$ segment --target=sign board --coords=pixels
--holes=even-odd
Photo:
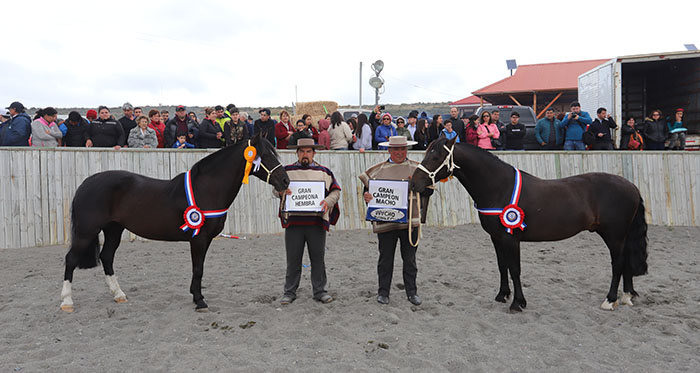
[[[369,181],[369,192],[372,196],[372,200],[369,202],[366,216],[366,220],[371,221],[404,223],[408,223],[408,181],[370,180]]]
[[[320,204],[325,198],[325,183],[322,181],[290,181],[289,188],[293,194],[287,195],[285,201],[285,211],[290,212],[322,212],[322,208]]]

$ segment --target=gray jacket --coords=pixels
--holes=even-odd
[[[43,120],[44,119],[36,119],[31,123],[32,137],[32,147],[58,147],[58,139],[61,139],[63,135],[58,126],[54,124],[54,125],[47,126]],[[49,133],[45,132],[48,131]]]
[[[131,148],[143,148],[148,145],[151,148],[158,148],[158,141],[156,133],[152,128],[146,128],[144,133],[142,132],[140,127],[137,126],[130,131],[127,144]]]

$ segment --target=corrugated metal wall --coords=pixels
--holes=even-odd
[[[141,150],[133,149],[118,151],[106,149],[33,149],[1,148],[0,153],[0,248],[28,247],[69,243],[70,237],[70,205],[75,190],[87,176],[105,170],[122,169],[157,178],[169,179],[186,170],[210,152],[205,150]],[[498,156],[505,161],[527,172],[545,179],[559,178],[592,171],[607,172],[623,176],[638,186],[645,201],[648,223],[658,225],[700,226],[700,153],[694,152],[498,152]],[[319,152],[315,159],[333,171],[343,190],[341,202],[342,217],[334,229],[353,229],[370,227],[364,220],[365,205],[360,196],[362,186],[357,177],[364,170],[388,157],[385,152],[368,152],[363,154],[350,151],[336,152]],[[269,233],[282,231],[277,215],[278,199],[272,196],[271,187],[253,177],[250,184],[242,188],[230,210],[224,232],[232,234]],[[430,202],[428,225],[452,226],[467,223],[478,223],[478,216],[473,208],[473,202],[457,179],[440,185]],[[291,163],[296,159],[293,151],[280,151],[283,164]],[[409,152],[409,158],[419,161],[423,158],[423,152]],[[126,232],[124,239],[130,238]]]

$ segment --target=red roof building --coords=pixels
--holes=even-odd
[[[561,111],[567,111],[570,103],[577,100],[578,94],[578,76],[600,65],[610,59],[591,60],[555,63],[524,65],[518,66],[514,75],[472,92],[477,97],[488,101],[495,105],[523,105],[533,107],[538,117],[542,117],[546,108],[551,107]],[[469,97],[463,100],[472,99]]]

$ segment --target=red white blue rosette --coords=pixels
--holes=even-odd
[[[184,232],[190,229],[194,230],[193,235],[194,237],[199,233],[199,229],[204,225],[205,218],[205,214],[194,205],[187,207],[184,213],[184,218],[185,224],[180,227]]]
[[[510,234],[516,228],[523,230],[526,226],[524,222],[525,214],[521,208],[514,204],[510,204],[505,207],[500,214],[499,217],[503,226],[504,226],[508,229]]]

